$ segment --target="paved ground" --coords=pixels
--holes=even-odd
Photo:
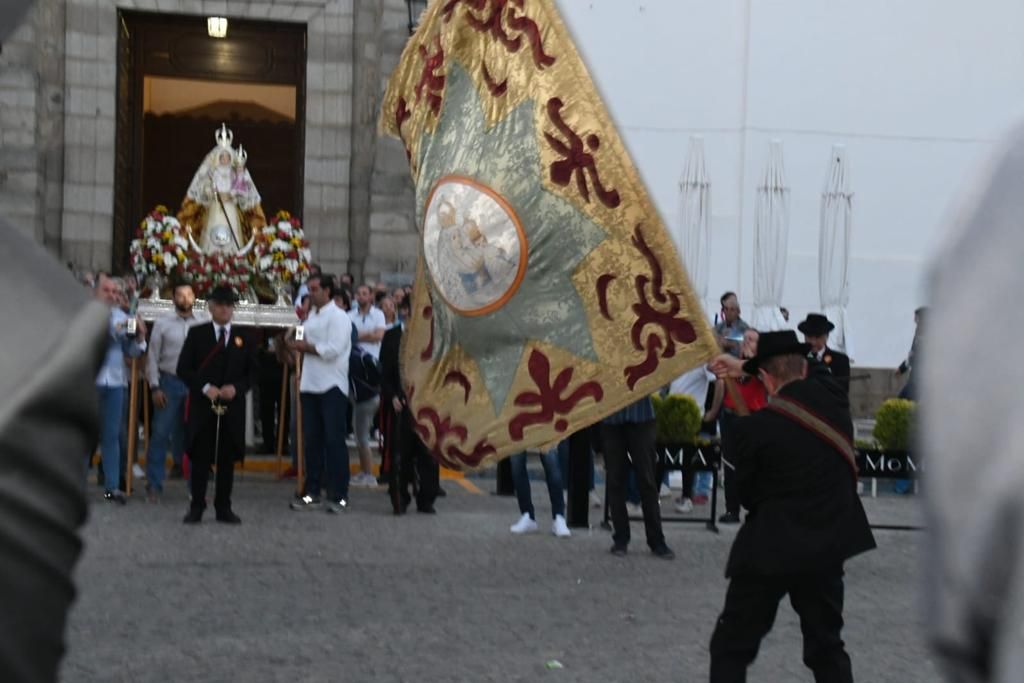
[[[198,529],[181,525],[186,499],[181,484],[158,506],[134,500],[124,508],[96,502],[85,530],[86,550],[77,574],[80,596],[71,617],[63,681],[418,681],[706,681],[707,645],[727,585],[721,573],[734,530],[715,535],[698,525],[666,524],[667,540],[679,555],[674,563],[653,559],[636,537],[626,560],[609,556],[610,535],[596,528],[563,541],[546,534],[512,538],[506,528],[518,516],[514,499],[475,494],[455,481],[444,482],[450,496],[438,502],[439,515],[394,517],[382,492],[354,491],[352,508],[342,517],[288,511],[289,486],[249,473],[236,487],[236,509],[245,521],[238,529],[207,521]],[[917,597],[920,532],[878,532],[879,550],[848,563],[846,639],[858,681],[934,681],[938,678],[922,641]],[[749,677],[754,681],[811,681],[800,660],[800,632],[793,612],[786,603]],[[874,520],[901,524],[917,519],[917,502],[911,498],[864,499]],[[548,518],[546,494],[534,484],[540,519]],[[563,669],[545,668],[551,659],[562,663]],[[493,488],[493,481],[473,480],[480,487]]]

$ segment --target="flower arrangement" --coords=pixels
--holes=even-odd
[[[242,298],[251,289],[254,272],[251,265],[245,256],[226,255],[218,251],[207,255],[195,254],[184,273],[184,279],[191,282],[197,297],[204,298],[215,287],[219,285],[231,286]]]
[[[151,276],[170,278],[183,275],[190,266],[193,258],[192,250],[179,222],[164,205],[159,205],[144,218],[136,232],[136,238],[131,242],[130,249],[131,264],[141,281]]]
[[[256,235],[254,250],[256,257],[256,265],[261,274],[278,288],[296,283],[302,283],[308,278],[311,255],[309,244],[304,235],[299,219],[286,211],[279,211]]]

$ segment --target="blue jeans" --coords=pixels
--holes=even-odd
[[[161,372],[159,386],[166,398],[166,407],[154,409],[150,444],[147,453],[146,477],[150,489],[156,492],[162,492],[165,475],[166,453],[171,450],[174,463],[180,465],[184,451],[185,439],[184,406],[189,389],[178,377]]]
[[[321,489],[321,478],[326,474],[327,497],[333,501],[348,499],[349,475],[349,456],[346,442],[348,398],[336,387],[324,393],[300,393],[302,407],[305,460],[305,495],[319,497]]]
[[[104,491],[113,491],[119,489],[121,446],[121,438],[123,429],[122,420],[124,412],[125,397],[126,391],[124,386],[108,386],[96,385],[100,411],[100,446],[104,476]]]
[[[540,456],[544,471],[552,510],[552,517],[565,514],[565,506],[562,481],[558,464],[558,448],[553,448]],[[521,514],[529,514],[530,518],[535,520],[535,511],[532,501],[531,488],[526,465],[526,452],[520,452],[510,457],[513,484],[517,497]]]

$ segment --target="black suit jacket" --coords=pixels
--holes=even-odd
[[[856,492],[856,478],[843,456],[820,437],[788,418],[769,409],[738,419],[728,434],[736,457],[736,473],[741,504],[749,511],[732,547],[726,571],[726,576],[799,574],[834,570],[848,558],[876,547],[862,504]],[[852,439],[853,430],[847,397],[842,388],[818,366],[808,379],[793,382],[783,387],[779,394],[803,404]]]
[[[396,325],[385,332],[381,345],[380,356],[381,378],[381,392],[382,404],[390,406],[393,397],[397,397],[405,404],[406,398],[401,380],[400,359],[401,342],[403,333],[401,325]]]
[[[256,344],[235,324],[231,324],[231,333],[226,348],[215,350],[217,342],[212,321],[190,329],[184,343],[177,367],[177,375],[189,388],[189,404],[186,435],[187,448],[192,449],[196,437],[209,422],[215,419],[209,400],[202,392],[202,387],[207,384],[218,387],[230,384],[236,388],[236,397],[227,404],[227,412],[221,419],[221,439],[226,446],[231,448],[235,459],[241,459],[245,454],[245,397],[253,383],[257,365]]]
[[[848,395],[849,389],[849,381],[851,370],[849,357],[845,354],[826,347],[822,362],[828,367],[832,375]],[[828,358],[832,359],[828,362],[824,361]]]

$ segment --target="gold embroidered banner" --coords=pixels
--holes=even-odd
[[[380,129],[404,142],[415,186],[421,245],[412,317],[402,344],[403,375],[418,433],[439,461],[454,468],[472,468],[522,450],[550,444],[643,397],[714,355],[717,346],[669,236],[551,0],[432,0],[391,78],[383,102]]]

